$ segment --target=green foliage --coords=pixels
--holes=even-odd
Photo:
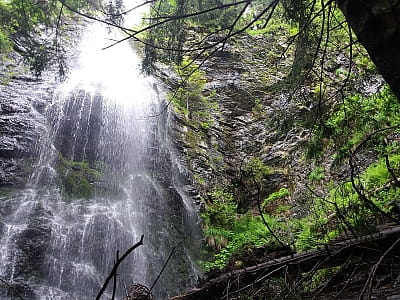
[[[182,57],[182,53],[178,50],[182,49],[186,36],[185,28],[186,19],[179,19],[173,19],[171,22],[167,22],[162,25],[155,26],[150,30],[145,33],[146,44],[144,50],[145,57],[142,63],[142,68],[145,73],[152,73],[154,70],[154,63],[159,60],[159,61],[178,64],[181,63]],[[146,26],[152,26],[158,23],[160,15],[165,16],[183,15],[187,14],[189,7],[187,1],[180,0],[174,1],[165,1],[157,0],[152,3],[152,8],[150,11],[149,22],[143,25]],[[159,49],[157,49],[150,45],[154,45]],[[160,50],[162,49],[169,49],[168,51]]]
[[[11,7],[9,3],[4,1],[5,0],[0,0],[0,17],[1,15],[0,22],[0,53],[6,53],[12,50],[12,43],[9,38],[9,35],[13,32],[12,27]]]
[[[101,163],[97,163],[93,169],[90,165],[88,161],[83,161],[79,162],[67,160],[60,154],[59,159],[57,166],[57,170],[59,175],[61,188],[68,198],[78,197],[79,198],[90,198],[93,193],[93,189],[92,184],[99,179],[102,175],[100,167]]]
[[[207,270],[215,267],[222,268],[227,264],[231,256],[246,247],[264,245],[268,240],[268,233],[265,226],[262,222],[260,216],[256,217],[249,215],[241,215],[237,214],[237,204],[231,193],[216,189],[210,196],[210,201],[208,202],[204,211],[201,215],[204,223],[204,233],[208,245],[215,253],[212,260],[204,265]],[[272,226],[275,222],[273,218],[266,216],[265,217]]]
[[[374,232],[380,213],[373,207],[366,204],[353,187],[350,181],[331,188],[328,193],[326,199],[314,199],[310,205],[310,212],[307,216],[300,218],[281,218],[265,215],[264,216],[274,232],[280,236],[282,241],[290,244],[294,243],[297,251],[303,251],[315,248],[319,245],[327,242],[346,229],[359,234]],[[224,191],[215,191],[212,195],[212,204],[208,204],[202,216],[205,224],[205,235],[208,243],[215,251],[212,261],[205,264],[206,269],[224,267],[233,255],[237,255],[247,248],[270,244],[274,241],[259,216],[237,214],[237,207],[232,195]],[[370,201],[380,209],[389,213],[394,205],[400,204],[398,196],[400,189],[394,184],[384,159],[380,159],[366,168],[355,181],[356,186],[362,186],[363,191]],[[395,174],[400,174],[400,154],[397,154],[400,148],[392,148],[388,158],[392,169]],[[287,189],[283,188],[271,194],[264,200],[263,207],[274,201],[287,197],[289,193]],[[323,178],[323,168],[316,167],[309,179],[314,182]],[[276,209],[276,213],[289,211],[290,205],[281,205]],[[252,166],[262,166],[259,160],[254,160]],[[270,173],[264,171],[259,174]]]
[[[251,174],[252,177],[259,183],[261,183],[265,181],[268,177],[269,176],[275,173],[275,171],[270,167],[264,164],[264,163],[260,158],[256,157],[250,160],[246,167],[246,171]]]
[[[278,5],[275,10],[274,17],[269,21],[268,26],[264,26],[266,20],[260,19],[254,22],[253,26],[247,29],[246,32],[251,35],[255,36],[262,35],[276,35],[278,34],[284,37],[288,37],[289,35],[295,33],[293,32],[298,30],[293,23],[289,24],[285,18],[285,13],[284,9],[282,5]],[[254,7],[253,14],[249,13],[248,15],[249,17],[256,13],[258,9]]]
[[[308,178],[311,182],[314,182],[322,180],[324,177],[324,169],[321,167],[317,167],[309,173]]]
[[[0,53],[6,53],[11,51],[12,49],[12,44],[8,37],[9,36],[5,33],[0,31]]]
[[[370,134],[384,127],[396,126],[400,125],[400,116],[398,113],[400,110],[400,104],[387,86],[384,86],[380,92],[370,97],[363,97],[359,93],[346,98],[342,104],[336,107],[335,111],[329,115],[328,119],[317,129],[308,147],[308,157],[318,157],[326,146],[332,146],[335,151],[335,162],[340,163],[349,156],[352,150],[356,147]],[[382,139],[388,132],[382,132],[382,134],[375,134],[368,144],[374,148],[376,144],[380,144]]]
[[[180,75],[182,79],[180,82],[181,86],[179,88],[174,94],[170,94],[169,98],[172,102],[176,110],[181,113],[189,119],[195,127],[199,127],[205,130],[209,129],[214,123],[211,113],[212,111],[217,109],[218,107],[217,103],[211,100],[213,96],[213,94],[206,96],[203,95],[203,91],[206,83],[205,75],[204,71],[200,71],[195,63],[191,63],[188,58],[184,58],[181,64],[176,67],[176,72]]]
[[[194,34],[193,29],[195,29],[197,35],[205,35],[209,32],[216,31],[221,33],[224,32],[229,32],[230,27],[235,21],[243,6],[238,5],[210,11],[193,16],[189,16],[185,18],[175,18],[175,16],[187,15],[223,5],[231,2],[227,0],[205,0],[201,1],[193,0],[184,0],[168,1],[158,0],[153,2],[148,21],[144,26],[154,26],[145,32],[144,38],[147,44],[144,49],[145,57],[142,64],[143,70],[147,73],[154,71],[154,65],[156,61],[161,61],[165,63],[172,63],[179,64],[182,60],[182,50],[188,37]],[[160,24],[160,16],[171,17],[171,21]]]
[[[284,198],[288,196],[289,196],[289,192],[287,188],[281,188],[276,192],[272,193],[264,200],[262,204],[262,208],[264,208],[266,206],[270,203],[276,200]]]
[[[367,203],[356,191],[351,182],[346,182],[333,188],[329,191],[326,199],[315,199],[313,204],[314,214],[313,221],[315,227],[319,227],[321,230],[315,233],[304,231],[301,237],[301,241],[305,241],[304,236],[320,239],[327,241],[336,235],[342,230],[351,230],[357,233],[369,233],[374,231],[377,221],[381,216],[379,211]],[[390,213],[393,206],[399,204],[398,196],[399,188],[392,183],[392,179],[386,164],[385,159],[379,159],[377,162],[373,163],[362,172],[359,177],[355,179],[355,183],[367,198],[377,207],[381,210]],[[388,156],[395,173],[399,173],[400,167],[400,155],[395,154]],[[341,223],[340,227],[328,224],[334,220]],[[333,220],[331,216],[335,216]]]
[[[365,51],[356,51],[354,54],[353,59],[354,61],[363,73],[368,73],[368,72],[372,73],[376,71],[376,68],[374,64],[367,54],[366,56],[364,52]]]
[[[31,0],[0,0],[0,53],[8,53],[14,49],[19,52],[35,74],[39,76],[52,60],[55,60],[57,54],[54,48],[53,36],[49,36],[42,34],[44,30],[51,28],[55,25],[58,19],[61,7],[61,2],[56,0],[41,1]],[[70,6],[76,8],[92,7],[94,1],[70,0],[65,2]],[[64,10],[64,14],[68,14],[68,10]]]
[[[205,219],[205,223],[210,225],[211,224],[216,227],[220,227],[229,229],[233,222],[236,217],[237,204],[231,194],[225,191],[220,190],[216,190],[212,192],[210,201],[207,205],[206,211],[202,215],[204,221]]]
[[[315,237],[314,233],[312,233],[310,224],[308,223],[303,224],[305,225],[300,232],[297,237],[296,244],[296,249],[303,251],[309,250],[315,247],[316,240]]]
[[[376,205],[384,211],[390,211],[393,205],[400,205],[400,200],[398,197],[399,188],[394,185],[392,176],[390,173],[386,164],[386,158],[381,158],[376,162],[370,165],[363,173],[360,177],[360,181],[363,185],[365,190],[370,191],[369,196],[371,200]],[[399,147],[395,154],[389,155],[388,157],[393,173],[398,176],[400,172],[400,155],[396,153],[398,153]]]
[[[213,233],[217,233],[223,237],[226,241],[226,246],[214,255],[213,260],[205,264],[204,267],[208,270],[214,268],[221,268],[225,267],[232,255],[237,254],[248,248],[261,246],[266,244],[271,243],[270,237],[268,232],[260,217],[258,216],[245,215],[243,216],[237,217],[231,225],[231,230],[219,230],[214,228],[206,230],[205,235],[208,236]],[[273,218],[265,215],[265,217],[272,228],[276,226],[276,220]]]
[[[327,282],[331,279],[332,279],[335,274],[339,271],[340,271],[341,266],[336,266],[334,267],[324,268],[317,270],[315,270],[315,272],[312,276],[312,280],[311,282],[307,282],[307,284],[303,284],[303,290],[307,292],[308,291],[312,292],[322,284]]]

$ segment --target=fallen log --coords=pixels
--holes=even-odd
[[[284,272],[290,272],[292,269],[299,273],[308,272],[313,269],[318,269],[337,266],[345,262],[349,255],[360,254],[360,248],[368,249],[368,245],[374,244],[382,250],[391,246],[395,240],[400,239],[400,225],[377,233],[368,235],[344,240],[323,245],[319,248],[264,262],[260,264],[245,268],[232,271],[211,279],[201,286],[193,289],[184,294],[169,299],[172,300],[220,299],[230,293],[234,293],[246,286],[267,278],[280,275]]]

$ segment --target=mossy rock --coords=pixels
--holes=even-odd
[[[98,181],[102,176],[102,171],[97,167],[103,164],[95,163],[93,168],[87,160],[78,162],[65,159],[60,153],[57,167],[57,171],[59,175],[59,182],[62,190],[68,198],[89,198],[93,196],[94,190],[94,183]]]
[[[92,195],[92,186],[88,180],[87,178],[83,177],[79,174],[78,174],[71,172],[65,178],[63,187],[67,195],[72,196],[76,196],[80,198],[90,198]]]

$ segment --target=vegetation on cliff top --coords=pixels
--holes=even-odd
[[[91,1],[75,0],[60,1],[58,0],[40,1],[26,0],[0,0],[0,59],[4,59],[5,55],[13,51],[17,52],[22,56],[24,61],[36,76],[40,76],[43,71],[51,66],[56,62],[59,66],[60,76],[64,76],[65,68],[65,55],[66,51],[61,32],[66,28],[65,17],[71,17],[70,11],[65,8],[65,4],[74,9],[85,10],[89,10],[99,6],[99,1],[95,0]]]

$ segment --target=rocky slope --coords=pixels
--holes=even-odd
[[[273,41],[274,37],[253,37],[247,36],[235,40],[204,62],[200,58],[196,62],[200,65],[206,82],[201,93],[208,100],[192,98],[186,101],[186,109],[179,103],[171,103],[172,136],[191,177],[193,188],[193,199],[198,203],[200,212],[204,212],[213,200],[213,192],[217,190],[229,191],[238,204],[237,213],[242,216],[251,211],[253,215],[260,215],[259,203],[273,193],[284,189],[288,191],[278,202],[263,208],[265,214],[273,214],[284,222],[308,216],[313,208],[313,200],[319,195],[329,195],[329,188],[348,179],[351,174],[347,160],[338,163],[335,159],[335,145],[328,146],[317,160],[308,156],[310,141],[319,117],[336,105],[337,98],[333,99],[337,90],[332,90],[326,98],[333,100],[320,104],[318,85],[312,79],[299,86],[292,86],[286,77],[293,62],[292,52],[288,51],[284,60],[275,54],[288,46],[282,41]],[[370,96],[379,92],[384,84],[382,77],[373,72],[365,72],[358,66],[351,66],[350,61],[343,55],[332,51],[323,67],[331,85],[340,88],[344,78],[343,73],[350,69],[355,75],[349,78],[350,93]],[[232,257],[226,269],[227,273],[209,281],[205,280],[195,291],[203,289],[210,291],[220,278],[229,278],[230,272],[246,272],[246,267],[254,265],[289,254],[284,248],[273,251],[266,246],[246,250]],[[340,290],[345,292],[342,296],[351,298],[361,293],[369,270],[373,266],[366,264],[360,273],[345,273],[344,278],[353,276],[355,285],[352,291],[345,291],[348,281],[340,279],[324,283],[335,285],[328,292]],[[158,75],[174,92],[180,88],[178,76],[165,66],[159,68]],[[357,158],[359,174],[378,158],[375,152],[370,150],[361,153]],[[389,281],[385,287],[374,291],[377,295],[385,295],[385,289],[389,287],[391,295],[397,295],[396,280]],[[257,165],[268,169],[267,181],[257,181]],[[335,213],[331,214],[330,226],[332,230],[337,226]],[[284,288],[273,283],[267,293]],[[327,273],[333,270],[322,270],[317,276],[316,282]],[[284,205],[288,210],[278,212],[277,205]],[[217,253],[220,249],[213,244],[208,244]],[[371,255],[371,263],[380,259]],[[214,271],[210,278],[222,274]],[[344,271],[352,270],[353,265],[349,265]],[[209,115],[196,113],[206,110]],[[386,276],[383,269],[379,276]],[[328,296],[321,292],[321,299]],[[312,292],[304,297],[313,297]],[[378,224],[386,220],[375,220]],[[393,264],[391,268],[397,268],[397,264]],[[202,299],[195,297],[186,299]],[[223,291],[228,287],[222,286]]]
[[[254,199],[257,187],[252,182],[249,166],[254,159],[259,160],[270,168],[273,173],[267,186],[263,187],[261,198],[282,187],[289,187],[299,195],[304,191],[298,178],[304,177],[312,166],[306,167],[304,163],[304,152],[302,146],[307,140],[309,130],[299,123],[308,116],[312,118],[310,91],[305,88],[298,91],[294,101],[288,91],[273,91],[272,87],[284,78],[284,70],[288,70],[292,59],[289,57],[281,63],[281,72],[270,71],[272,58],[267,56],[267,47],[268,39],[247,37],[237,45],[230,45],[207,60],[202,69],[207,82],[203,91],[203,95],[209,95],[210,101],[216,103],[214,108],[209,109],[209,127],[205,128],[199,126],[198,121],[190,116],[186,116],[179,111],[172,109],[174,121],[173,130],[177,147],[186,159],[186,163],[192,175],[193,183],[203,200],[207,200],[211,192],[219,187],[233,192],[243,212],[256,206]],[[164,69],[160,73],[160,77],[172,87],[177,87],[177,79]],[[293,195],[297,202],[301,201],[298,196]],[[251,44],[259,45],[253,48],[247,46]]]
[[[282,187],[290,188],[289,204],[300,208],[305,201],[308,181],[307,176],[316,166],[316,161],[306,159],[307,146],[313,127],[313,123],[317,121],[319,110],[316,92],[312,88],[315,83],[309,81],[301,86],[292,86],[285,80],[294,59],[289,51],[283,60],[276,57],[287,45],[272,37],[256,37],[246,36],[230,44],[207,60],[201,67],[206,81],[202,94],[214,105],[207,108],[189,101],[188,107],[192,106],[194,112],[203,109],[209,111],[208,124],[205,128],[193,113],[183,113],[172,104],[173,131],[176,146],[186,160],[186,164],[191,172],[194,185],[205,201],[211,191],[219,187],[234,191],[234,195],[242,205],[244,210],[255,207],[254,198],[257,189],[251,181],[252,174],[249,166],[255,158],[272,169],[272,175],[267,186],[263,187],[261,198]],[[384,82],[381,76],[372,74],[367,76],[353,78],[350,83],[355,87],[354,91],[369,96],[379,91]],[[323,68],[329,71],[333,81],[340,79],[339,71],[349,67],[349,60],[341,54],[333,53]],[[327,152],[319,163],[327,170],[333,169],[332,174],[327,174],[326,181],[340,179],[339,174],[346,175],[346,164],[338,167],[333,165],[332,153]],[[173,90],[179,86],[176,74],[164,66],[159,69],[159,76]],[[272,50],[269,45],[274,45]]]

